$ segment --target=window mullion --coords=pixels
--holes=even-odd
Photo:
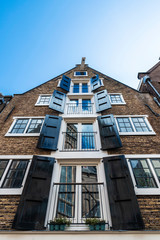
[[[30,118],[25,128],[24,133],[25,134],[31,121],[31,118]]]
[[[136,132],[135,126],[134,125],[132,121],[132,119],[133,118],[129,117],[130,122],[132,126],[134,132]]]

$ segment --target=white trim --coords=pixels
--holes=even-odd
[[[15,155],[10,157],[8,154],[8,156],[4,155],[6,156],[1,155],[0,158],[0,160],[9,160],[9,161],[5,169],[1,179],[0,182],[0,195],[21,195],[22,193],[23,188],[25,184],[26,180],[29,170],[31,163],[32,156],[26,156],[28,155],[24,156],[18,155],[17,156]],[[28,165],[26,169],[22,183],[22,184],[21,188],[1,188],[2,184],[4,181],[9,169],[11,165],[13,160],[29,160]]]
[[[156,133],[154,131],[147,118],[149,116],[147,115],[114,115],[115,120],[117,128],[119,132],[119,135],[156,135]],[[132,117],[133,118],[135,117],[140,118],[144,118],[148,127],[150,131],[142,132],[137,132],[134,125],[132,121]],[[129,118],[129,120],[133,129],[133,132],[120,132],[119,126],[117,120],[118,116],[120,118]]]
[[[153,166],[151,163],[150,159],[154,159],[160,158],[160,154],[140,154],[138,155],[125,155],[125,156],[127,160],[128,165],[130,173],[133,183],[136,195],[160,195],[160,183],[157,176]],[[149,166],[150,170],[153,175],[153,177],[157,185],[157,188],[137,188],[135,179],[130,162],[130,159],[146,159]]]
[[[50,94],[39,94],[39,96],[35,105],[36,106],[49,106],[51,99],[52,95]],[[50,100],[48,104],[44,104],[40,103],[39,105],[40,98],[43,96],[50,96]]]
[[[28,137],[39,136],[43,125],[44,121],[43,121],[41,128],[39,133],[26,133],[27,130],[30,123],[32,119],[42,119],[44,120],[45,118],[44,116],[31,117],[25,116],[27,117],[22,116],[24,117],[17,116],[19,117],[15,116],[17,117],[13,117],[14,120],[11,125],[8,131],[5,135],[5,137]],[[13,128],[16,122],[16,120],[18,120],[19,119],[29,119],[29,120],[25,128],[24,133],[11,133],[11,131]]]
[[[109,98],[111,105],[126,105],[126,101],[125,103],[122,93],[108,93],[109,97]],[[119,95],[122,101],[123,102],[116,103],[112,103],[110,95]]]

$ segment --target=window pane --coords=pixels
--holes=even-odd
[[[93,125],[91,124],[82,124],[82,149],[95,149],[95,142],[93,129]]]
[[[136,181],[137,187],[138,188],[155,188],[157,187],[151,171],[146,160],[147,159],[131,159],[130,161],[134,176]]]
[[[143,117],[139,117],[135,118],[132,117],[131,119],[132,119],[134,125],[137,132],[146,132],[151,131],[148,126],[144,118]]]
[[[65,137],[65,149],[77,149],[78,132],[78,124],[74,123],[76,124],[72,123],[68,123],[67,125],[67,129]]]
[[[122,95],[116,94],[110,94],[110,97],[111,103],[122,103],[123,102],[121,96]]]
[[[29,120],[30,119],[17,119],[15,124],[11,131],[11,133],[24,133],[26,127]]]
[[[151,161],[156,173],[159,180],[160,182],[160,159],[151,159]]]
[[[74,84],[73,89],[73,93],[79,93],[79,83],[75,83],[77,84]]]
[[[75,113],[73,114],[79,113],[79,108],[78,99],[70,99],[70,102],[68,106],[67,112],[68,114],[72,114]]]
[[[100,212],[99,193],[99,187],[101,187],[96,184],[97,182],[97,170],[95,166],[83,166],[81,167],[82,175],[82,184],[83,182],[82,189],[82,217],[85,218],[92,218],[96,217],[100,218]],[[84,184],[85,182],[85,186]]]
[[[32,119],[30,122],[29,126],[27,130],[27,133],[39,133],[43,122],[43,119]]]
[[[91,100],[89,99],[82,99],[82,111],[92,112],[91,111]]]
[[[22,184],[25,172],[28,165],[29,160],[13,160],[11,165],[6,176],[2,186],[4,188],[20,188]]]
[[[67,183],[62,185],[60,184],[59,187],[58,200],[56,217],[66,217],[70,218],[74,217],[75,205],[75,185],[70,183],[75,183],[76,179],[76,167],[74,166],[62,166],[61,170],[60,183],[65,183]]]
[[[88,84],[86,83],[82,83],[82,93],[88,93]]]
[[[75,75],[78,76],[83,76],[87,75],[87,72],[85,71],[79,71],[75,72]]]
[[[49,104],[51,96],[49,95],[50,96],[43,95],[45,96],[40,96],[40,98],[38,102],[38,104]]]
[[[0,160],[0,181],[1,179],[3,174],[6,167],[8,163],[8,160]]]
[[[119,127],[119,131],[122,132],[133,132],[133,129],[131,124],[129,118],[121,118],[117,117],[116,120],[117,118],[117,122]]]

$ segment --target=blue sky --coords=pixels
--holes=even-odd
[[[138,87],[137,72],[146,71],[159,61],[160,53],[160,13],[159,15],[160,4],[160,0],[74,0],[0,0],[0,91],[4,94],[9,94],[22,93],[68,70],[81,62],[81,57],[86,57],[86,62],[89,66],[102,72],[134,88]]]

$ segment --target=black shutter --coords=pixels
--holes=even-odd
[[[96,111],[96,112],[100,112],[111,108],[111,105],[108,94],[107,95],[107,90],[102,90],[102,91],[95,93],[94,98],[95,96]]]
[[[99,80],[99,76],[97,73],[97,75],[91,78],[90,81],[91,87],[91,91],[93,91],[101,87],[102,85],[100,78]]]
[[[69,92],[70,88],[71,79],[68,77],[64,75],[63,74],[62,79],[60,83],[60,87],[68,92]]]
[[[54,90],[50,103],[49,108],[50,108],[57,111],[62,113],[64,112],[64,108],[65,104],[66,94],[56,90]]]
[[[101,140],[102,150],[104,150],[116,148],[122,147],[122,145],[118,130],[116,124],[115,120],[112,114],[110,115],[97,116],[99,127]]]
[[[57,150],[57,146],[58,142],[59,134],[61,123],[62,117],[60,117],[52,115],[46,115],[41,132],[39,138],[37,146],[39,148],[51,150]]]
[[[49,194],[52,174],[55,159],[53,158],[38,156],[34,156],[31,165],[26,181],[17,211],[12,227],[15,229],[22,230],[40,230],[44,229],[44,222],[45,220]]]
[[[113,230],[137,230],[144,229],[144,226],[139,207],[135,193],[132,181],[125,157],[124,155],[119,155],[121,156],[107,157],[103,158],[105,173],[108,193],[110,208],[112,223]]]

